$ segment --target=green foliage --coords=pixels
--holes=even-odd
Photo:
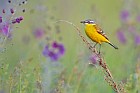
[[[121,87],[125,86],[126,93],[140,93],[140,72],[139,49],[139,45],[135,45],[135,42],[133,42],[133,37],[127,28],[131,25],[136,26],[137,30],[137,34],[139,34],[139,23],[134,21],[135,17],[138,11],[133,7],[131,6],[137,5],[139,10],[139,6],[137,4],[139,0],[133,2],[134,5],[131,5],[131,1],[126,4],[126,2],[115,0],[111,0],[107,1],[103,0],[44,0],[28,0],[26,4],[20,6],[22,7],[17,6],[15,13],[10,18],[1,12],[0,16],[5,16],[9,21],[11,18],[15,18],[20,15],[24,16],[24,20],[19,24],[10,25],[11,35],[12,33],[12,38],[7,38],[9,37],[1,35],[1,26],[0,29],[0,93],[115,93],[113,90],[104,79],[104,74],[101,69],[98,63],[94,66],[89,65],[90,61],[91,52],[86,46],[71,25],[64,23],[54,23],[60,19],[71,21],[81,29],[83,35],[86,36],[84,32],[84,27],[80,23],[81,20],[88,19],[92,19],[96,20],[112,42],[118,46],[120,50],[115,50],[108,45],[103,43],[101,50],[101,54],[106,62],[113,76],[115,81],[119,82],[123,82],[124,84],[119,83]],[[63,44],[65,48],[65,53],[56,61],[52,61],[49,57],[42,54],[43,49],[47,45],[50,47],[53,41],[59,42]],[[119,19],[120,11],[126,8],[126,9],[134,10],[129,12],[133,14],[129,21],[126,25]],[[126,31],[127,40],[126,44],[121,43],[117,38],[116,32],[119,30],[117,29],[123,26]],[[34,32],[38,28],[42,30],[44,35],[37,37]],[[4,8],[7,11],[5,7],[9,7],[3,2],[9,2],[5,0],[2,0],[2,5],[0,2],[0,11]],[[14,5],[14,7],[23,1],[18,2],[18,0],[11,0]],[[20,12],[25,8],[25,12]],[[52,52],[58,52],[57,49]]]

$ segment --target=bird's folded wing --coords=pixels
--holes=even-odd
[[[98,25],[94,25],[98,33],[105,37],[108,41],[109,40],[105,33],[103,31]]]

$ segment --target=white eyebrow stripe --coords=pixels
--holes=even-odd
[[[92,20],[89,22],[94,23],[94,21]]]
[[[94,21],[90,21],[90,23],[94,24],[96,22]]]

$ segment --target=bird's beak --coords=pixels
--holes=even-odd
[[[81,21],[80,23],[85,23],[85,21]]]

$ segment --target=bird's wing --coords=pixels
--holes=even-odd
[[[108,41],[109,39],[108,38],[102,29],[96,24],[97,25],[94,25],[98,33],[105,37]]]

